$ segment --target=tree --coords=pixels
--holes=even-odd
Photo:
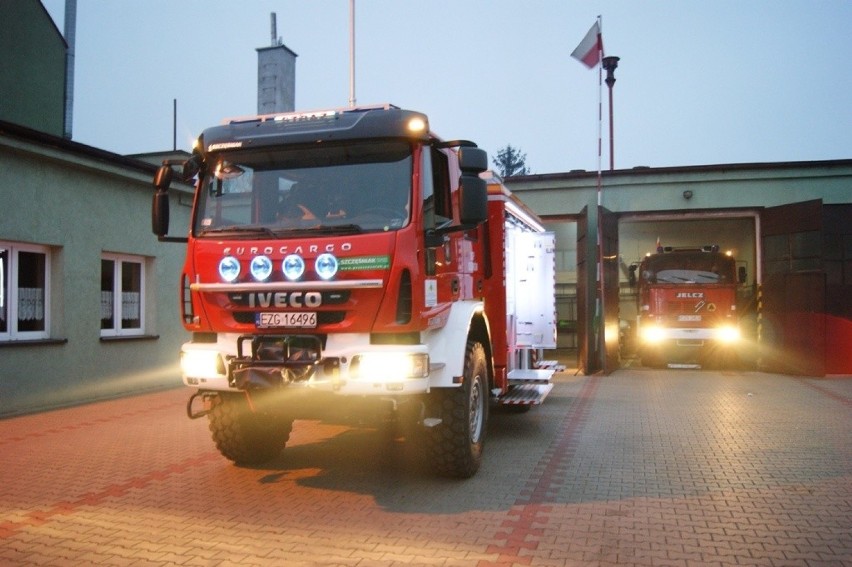
[[[502,178],[506,178],[518,175],[526,175],[530,173],[529,168],[525,165],[526,154],[522,153],[520,149],[515,148],[509,144],[502,149],[498,150],[496,158],[492,158],[493,163],[497,169]]]

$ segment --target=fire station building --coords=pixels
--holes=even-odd
[[[575,172],[515,177],[506,181],[509,188],[548,221],[548,227],[557,233],[558,312],[562,330],[561,345],[578,348],[578,365],[587,371],[610,370],[631,362],[637,305],[636,290],[630,283],[630,267],[660,244],[676,247],[715,245],[733,254],[747,278],[738,288],[738,308],[746,333],[741,362],[748,368],[818,376],[852,373],[852,160],[804,162],[735,164],[617,170],[598,173]],[[596,341],[589,317],[595,310],[597,262],[602,256],[604,269],[604,305],[607,326],[606,341]],[[598,222],[603,243],[597,244]]]
[[[0,53],[6,54],[0,76],[0,202],[4,211],[0,227],[0,417],[181,384],[177,354],[187,336],[181,324],[179,278],[185,252],[180,244],[160,243],[151,232],[152,163],[77,143],[64,126],[67,116],[64,73],[67,45],[38,0],[0,3]],[[813,375],[852,373],[852,159],[820,162],[733,164],[603,171],[599,185],[597,172],[570,172],[509,178],[506,183],[557,235],[557,303],[560,355],[584,373],[610,372],[632,363],[631,330],[636,317],[635,289],[630,285],[629,268],[660,241],[671,246],[715,244],[732,251],[748,277],[739,289],[738,307],[749,330],[750,343],[744,361],[747,369]],[[173,234],[189,224],[191,187],[171,195]],[[596,290],[602,286],[603,325],[595,317]],[[597,285],[597,261],[603,261],[604,286]]]

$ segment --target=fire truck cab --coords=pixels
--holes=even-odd
[[[638,309],[637,329],[643,363],[650,366],[705,366],[713,362],[729,359],[741,337],[737,311],[737,288],[739,275],[735,260],[731,254],[721,252],[716,245],[696,248],[657,247],[657,253],[649,254],[638,263]]]

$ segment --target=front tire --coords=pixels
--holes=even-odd
[[[478,342],[469,342],[466,350],[462,385],[456,388],[439,390],[432,393],[434,407],[431,415],[440,416],[442,422],[429,432],[429,445],[434,469],[441,475],[459,478],[470,478],[477,472],[481,464],[483,448],[487,425],[489,402],[488,374],[484,347]]]
[[[214,399],[208,418],[208,425],[217,448],[222,455],[238,465],[254,465],[266,462],[277,456],[285,446],[292,429],[293,420],[269,411],[252,411],[244,394],[240,393],[219,393]]]

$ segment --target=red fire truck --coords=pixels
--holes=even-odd
[[[735,260],[730,253],[722,253],[716,245],[697,248],[684,248],[658,247],[656,253],[648,254],[638,265],[638,297],[639,305],[637,329],[643,363],[650,366],[706,366],[713,363],[730,362],[740,339],[737,305],[738,272]]]
[[[193,334],[180,350],[184,384],[195,389],[186,407],[190,418],[206,416],[218,451],[238,464],[260,463],[278,455],[287,442],[294,420],[332,416],[420,426],[413,428],[430,449],[430,459],[438,473],[461,478],[472,476],[480,466],[490,404],[505,404],[518,411],[541,403],[550,391],[552,371],[534,367],[540,349],[555,348],[554,235],[487,170],[487,154],[469,141],[444,141],[431,132],[426,115],[388,105],[365,107],[260,116],[229,121],[203,131],[190,159],[184,162],[165,162],[156,175],[151,227],[161,240],[188,242],[181,294],[184,327]],[[168,189],[174,175],[196,185],[191,224],[187,238],[168,237]]]

